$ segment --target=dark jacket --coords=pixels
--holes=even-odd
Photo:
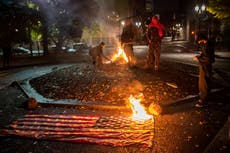
[[[124,28],[121,35],[121,43],[128,43],[136,41],[135,40],[135,29],[131,23],[129,26],[124,27]]]
[[[157,42],[161,41],[161,39],[159,35],[158,29],[155,27],[151,27],[147,29],[147,34],[146,35],[148,42]]]

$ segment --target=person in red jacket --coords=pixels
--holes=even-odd
[[[150,68],[150,67],[153,63],[153,66],[154,70],[158,70],[159,66],[160,57],[161,47],[161,42],[165,28],[164,27],[159,21],[157,16],[153,16],[151,22],[148,26],[146,31],[147,43],[149,47],[148,53],[147,54],[147,58],[145,68]]]

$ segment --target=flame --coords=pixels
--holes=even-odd
[[[131,104],[131,108],[133,113],[133,119],[135,120],[142,121],[152,119],[152,115],[147,114],[147,113],[144,108],[140,103],[142,99],[141,97],[143,97],[143,95],[141,92],[137,97],[139,98],[137,98],[132,95],[130,95],[129,100]]]
[[[121,48],[123,47],[118,47],[118,52],[114,55],[113,56],[111,60],[114,62],[115,61],[120,58],[120,59],[124,59],[125,63],[128,63],[129,62],[128,58],[125,53],[124,51],[125,50]]]

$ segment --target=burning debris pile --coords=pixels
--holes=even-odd
[[[115,51],[115,52],[111,57],[111,61],[107,62],[105,62],[105,64],[112,63],[110,62],[114,63],[118,64],[116,65],[123,64],[121,65],[128,64],[132,64],[132,65],[136,64],[136,59],[133,57],[126,55],[126,53],[123,46],[119,45],[118,46]]]
[[[120,64],[125,64],[129,62],[129,60],[124,51],[122,48],[123,47],[118,47],[118,52],[112,56],[112,62],[116,62]]]

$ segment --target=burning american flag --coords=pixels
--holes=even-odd
[[[137,121],[130,117],[110,116],[92,116],[70,115],[62,115],[54,114],[56,115],[44,114],[29,114],[18,119],[11,124],[6,128],[0,130],[0,135],[7,135],[18,136],[37,139],[51,140],[55,140],[68,142],[85,143],[92,143],[104,145],[122,146],[126,146],[136,144],[140,146],[147,147],[151,147],[153,139],[153,119],[142,121]]]

